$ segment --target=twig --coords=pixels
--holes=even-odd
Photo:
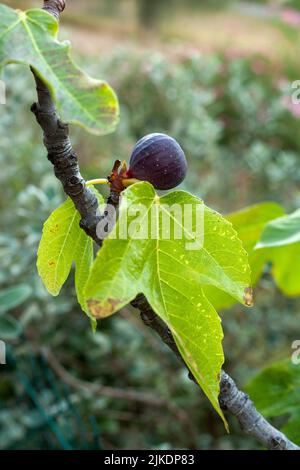
[[[129,389],[123,389],[101,385],[82,380],[75,377],[67,371],[48,348],[43,347],[38,350],[48,362],[50,366],[59,378],[70,387],[76,390],[86,392],[93,395],[100,395],[116,399],[131,401],[152,407],[167,409],[171,413],[180,421],[185,425],[186,425],[189,420],[184,411],[179,409],[168,401],[168,400],[145,391],[139,392]]]
[[[37,120],[44,132],[44,142],[48,152],[48,158],[53,163],[56,176],[61,182],[66,193],[73,201],[81,216],[81,226],[101,247],[102,241],[97,237],[96,228],[101,217],[98,211],[98,203],[93,193],[86,185],[80,173],[77,158],[70,141],[67,124],[63,124],[58,117],[50,94],[44,83],[34,74],[37,85],[38,101],[32,108]],[[265,447],[269,449],[286,450],[300,450],[300,448],[293,443],[282,433],[275,428],[258,412],[249,398],[245,393],[239,391],[234,381],[222,370],[219,399],[222,409],[231,413],[238,421],[243,432],[252,436]],[[143,322],[156,331],[163,341],[175,354],[182,363],[183,361],[170,330],[151,308],[146,299],[143,295],[139,295],[132,304],[140,310]],[[120,392],[110,388],[79,381],[60,368],[55,364],[56,369],[71,386],[79,388],[87,388],[91,391],[105,391],[116,398],[124,398],[124,391]],[[50,12],[58,19],[65,6],[65,0],[44,0],[44,9]],[[126,391],[127,399],[137,399],[141,402],[141,396],[136,396],[136,392]],[[113,192],[108,201],[117,207],[119,199]],[[196,382],[193,376],[189,373],[190,379]],[[142,400],[146,400],[144,394]]]
[[[50,12],[58,21],[61,13],[64,11],[66,5],[66,1],[64,0],[44,0],[44,4],[43,8],[44,10]]]

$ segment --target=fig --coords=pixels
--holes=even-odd
[[[130,158],[129,167],[127,171],[126,177],[150,182],[156,189],[164,190],[173,188],[180,184],[185,177],[187,169],[187,163],[184,152],[175,139],[167,135],[159,133],[152,133],[139,140],[134,147]]]

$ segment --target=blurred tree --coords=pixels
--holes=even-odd
[[[163,2],[160,0],[152,0],[150,3],[149,0],[137,0],[137,5],[138,15],[139,21],[141,25],[147,28],[151,28],[155,25],[163,10],[166,6],[171,4],[172,0],[164,0]]]

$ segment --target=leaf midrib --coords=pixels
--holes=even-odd
[[[1,34],[0,39],[2,39],[7,33],[13,29],[22,21],[20,17],[18,17],[18,19],[12,24]]]
[[[51,67],[48,63],[45,58],[41,52],[34,36],[27,24],[27,21],[20,18],[16,24],[17,25],[20,21],[30,38],[32,42],[34,48],[37,52],[39,56],[42,60],[46,67],[50,72],[56,79],[61,86],[72,99],[76,102],[78,106],[88,118],[89,119],[95,124],[95,120],[94,117],[87,112],[86,108],[82,107],[81,103],[77,99],[76,95],[72,94],[69,89],[65,86],[64,85],[57,74],[55,74]],[[32,21],[31,17],[28,21]],[[34,20],[33,22],[37,24]]]

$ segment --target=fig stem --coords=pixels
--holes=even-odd
[[[108,179],[104,178],[99,178],[97,179],[93,179],[86,182],[87,187],[88,186],[93,185],[98,185],[103,184],[101,185],[109,184],[109,183]]]
[[[98,179],[93,179],[85,182],[87,186],[96,185],[109,185],[110,183],[110,181],[108,179],[104,178],[96,178]],[[122,178],[122,183],[125,188],[133,184],[141,181],[141,180],[133,178],[127,178],[129,179],[124,178],[123,180]]]
[[[127,187],[133,184],[140,182],[141,180],[134,178],[129,178],[127,179],[122,179],[122,183],[124,187]]]

